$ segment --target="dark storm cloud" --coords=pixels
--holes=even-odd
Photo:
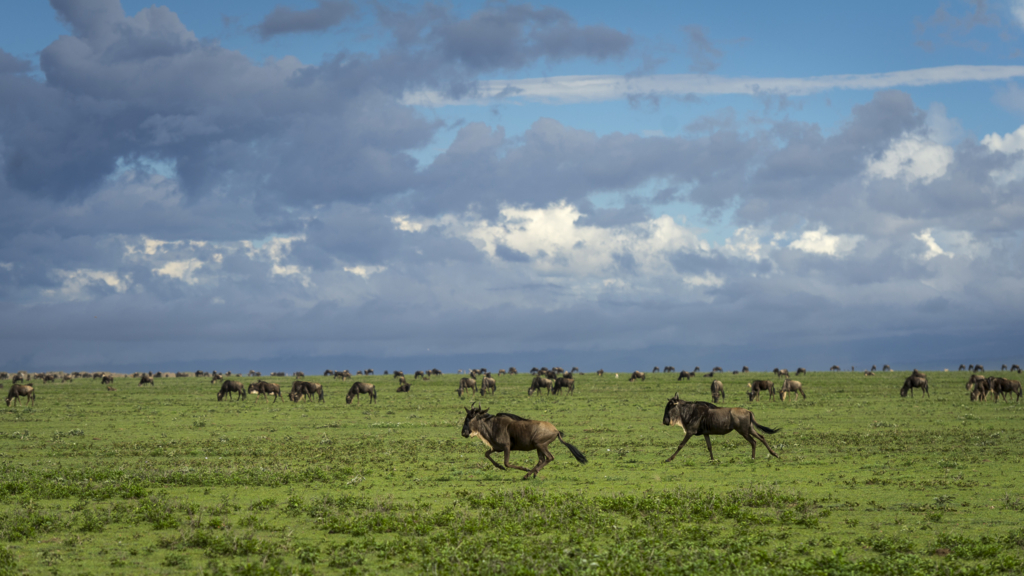
[[[317,7],[306,10],[294,10],[286,6],[276,6],[272,12],[265,16],[261,22],[253,28],[264,41],[276,35],[291,33],[324,31],[339,24],[345,19],[353,16],[356,12],[355,6],[350,2],[346,1],[318,0]]]
[[[22,73],[30,71],[32,67],[31,62],[16,57],[0,48],[0,74],[11,74]]]
[[[499,69],[519,69],[538,59],[545,59],[554,62],[577,58],[604,59],[622,57],[633,44],[633,39],[628,35],[602,25],[580,27],[569,15],[558,9],[546,7],[535,9],[529,5],[492,4],[465,19],[459,19],[447,8],[429,4],[417,12],[397,11],[378,5],[378,12],[381,22],[392,30],[400,47],[411,47],[423,41],[439,60],[457,62],[473,73]]]

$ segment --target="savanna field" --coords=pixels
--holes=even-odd
[[[965,372],[928,371],[930,396],[898,397],[906,373],[814,372],[800,377],[808,398],[747,401],[745,383],[761,377],[783,383],[771,373],[721,374],[727,398],[718,405],[750,408],[761,425],[783,429],[765,438],[782,459],[771,458],[761,444],[753,461],[748,443],[736,433],[711,437],[717,461],[710,461],[702,436],[693,438],[671,464],[665,462],[685,436],[682,429],[661,424],[666,401],[677,392],[685,399],[710,401],[710,377],[677,382],[675,374],[648,374],[646,382],[627,382],[628,373],[577,376],[575,395],[527,395],[531,375],[497,376],[497,393],[482,400],[486,409],[552,422],[590,461],[580,465],[557,440],[549,447],[556,459],[533,480],[522,481],[523,471],[499,471],[484,458],[485,445],[460,434],[466,410],[480,396],[457,397],[458,374],[413,381],[411,393],[398,394],[392,376],[356,377],[377,385],[378,403],[364,396],[346,405],[347,384],[329,377],[306,378],[324,384],[325,403],[287,401],[291,378],[266,378],[285,389],[284,401],[215,399],[220,386],[205,378],[157,379],[155,386],[138,387],[136,379],[118,378],[109,390],[96,379],[37,385],[35,407],[22,403],[0,411],[0,574],[357,574],[382,572],[420,574],[995,574],[1024,572],[1023,403],[968,400]],[[513,452],[512,461],[527,468],[537,463],[537,452]]]

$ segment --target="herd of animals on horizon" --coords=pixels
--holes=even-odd
[[[524,480],[534,476],[554,459],[547,446],[556,439],[568,448],[575,459],[583,465],[588,461],[580,450],[563,439],[563,435],[549,422],[527,419],[508,413],[490,414],[488,409],[472,405],[467,410],[461,436],[479,438],[487,447],[485,457],[500,470],[511,468],[527,471]],[[677,394],[667,402],[663,418],[663,425],[683,427],[685,437],[666,462],[671,462],[693,436],[704,436],[710,459],[714,459],[710,437],[736,431],[752,445],[751,459],[756,456],[756,440],[760,441],[772,456],[778,457],[760,433],[775,434],[780,430],[761,425],[747,408],[716,406],[720,398],[725,399],[724,384],[714,376],[724,371],[718,366],[702,376],[713,379],[710,387],[712,402],[681,400]],[[139,386],[154,385],[158,377],[211,377],[211,383],[222,383],[216,399],[243,399],[251,393],[265,399],[274,396],[274,402],[283,397],[280,385],[262,379],[259,372],[251,370],[247,376],[261,378],[246,387],[241,381],[224,378],[232,373],[205,372],[165,374],[137,373],[130,376],[139,379]],[[23,398],[34,407],[35,387],[30,380],[35,379],[45,382],[73,381],[77,378],[100,379],[109,391],[113,391],[114,375],[109,373],[33,374],[23,371],[12,374],[0,371],[0,378],[13,380],[5,401],[8,407]],[[996,402],[1013,393],[1019,402],[1022,394],[1021,382],[998,376],[985,376],[983,365],[960,365],[959,370],[971,373],[965,387],[972,401],[984,401],[991,395]],[[574,393],[578,368],[566,369],[532,368],[533,379],[527,392],[529,396],[544,389],[550,394]],[[497,387],[495,378],[485,369],[474,369],[460,379],[457,393],[460,398],[466,393],[495,394]],[[316,398],[324,403],[324,387],[319,383],[305,380],[305,373],[296,371],[288,398],[294,402]],[[915,369],[905,380],[900,392],[900,397],[913,396],[914,388],[930,396],[927,375]],[[783,402],[789,394],[806,398],[802,383],[790,378],[789,370],[776,368],[772,372],[785,380],[778,394]],[[767,392],[770,400],[774,400],[776,393],[774,381],[757,379],[747,384],[748,401],[759,400],[761,392]],[[366,393],[371,403],[377,400],[375,384],[355,380],[345,396],[348,404]],[[540,460],[531,470],[510,462],[510,451],[527,451],[536,450]],[[412,387],[401,370],[390,374],[399,384],[397,393],[409,392]],[[344,381],[354,378],[349,371],[326,370],[323,375]],[[439,370],[415,371],[413,378],[426,380],[444,374]],[[701,371],[697,366],[693,372],[679,370],[677,380],[691,379]],[[634,371],[629,378],[630,382],[646,380],[646,372]],[[504,466],[493,460],[491,455],[496,452],[504,453]],[[655,367],[652,372],[675,373],[675,367],[666,366],[662,369]],[[513,368],[498,371],[498,376],[519,373]],[[373,369],[359,370],[356,376],[373,375]],[[1008,371],[1021,373],[1020,365],[1013,364]],[[732,374],[749,373],[749,368],[745,366]],[[876,367],[872,366],[864,375],[873,377]],[[271,377],[286,377],[284,372],[274,372]],[[798,368],[796,375],[807,374],[805,368]],[[597,370],[595,376],[604,377],[604,370]],[[831,371],[840,371],[839,366],[832,366]],[[892,371],[888,364],[882,371]]]

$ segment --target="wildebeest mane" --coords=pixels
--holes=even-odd
[[[496,417],[499,416],[503,416],[508,417],[513,420],[520,421],[526,421],[527,419],[518,416],[513,414],[507,413],[497,413],[497,414],[492,415]]]

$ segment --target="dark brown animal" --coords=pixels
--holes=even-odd
[[[928,389],[927,377],[915,369],[911,376],[906,378],[900,392],[900,397],[906,397],[909,391],[910,396],[913,397],[913,388],[920,388],[930,397]]]
[[[973,372],[977,373],[980,372],[984,372],[985,370],[983,366],[983,365],[978,364],[973,367]]]
[[[735,430],[749,442],[752,448],[751,459],[756,456],[756,439],[760,440],[772,456],[779,457],[767,443],[765,439],[757,430],[770,434],[775,434],[781,430],[766,427],[757,423],[752,412],[743,408],[721,408],[707,402],[685,402],[676,395],[668,400],[663,417],[663,424],[667,426],[679,426],[684,428],[686,435],[675,452],[665,462],[671,462],[693,435],[704,435],[710,458],[714,460],[710,439],[710,435],[723,435]]]
[[[155,382],[153,377],[147,374],[142,374],[138,385],[141,386],[148,384],[154,387]]]
[[[865,376],[875,376],[875,374],[874,372],[870,370],[863,371]]]
[[[798,367],[798,368],[795,375],[802,375],[800,374],[806,375],[807,373],[806,369],[801,367]]]
[[[377,399],[377,394],[374,385],[371,383],[366,383],[357,381],[353,383],[348,392],[346,398],[346,403],[351,404],[352,400],[362,394],[368,394],[370,398],[371,403],[375,403]]]
[[[404,377],[404,372],[402,371],[397,371],[397,370],[392,373],[393,377],[393,379],[401,376]]]
[[[802,388],[802,384],[798,381],[786,379],[780,391],[780,397],[782,401],[785,401],[788,393],[798,394],[799,393],[803,399],[806,399],[806,395]]]
[[[638,371],[634,371],[629,379],[630,383],[638,379],[644,381],[646,380],[646,376],[644,372]]]
[[[1021,368],[1019,365],[1015,364],[1013,364],[1010,369],[1011,373],[1012,372],[1016,371],[1017,373],[1021,373]]]
[[[29,400],[31,405],[34,406],[35,396],[34,387],[30,385],[26,385],[12,384],[10,389],[6,398],[6,404],[9,408],[13,399],[14,405],[17,406],[18,401],[21,397],[25,397]]]
[[[995,402],[998,402],[1000,394],[1005,402],[1007,393],[1016,393],[1018,403],[1021,396],[1021,387],[1019,382],[1010,380],[1000,377],[989,377],[987,380],[988,389],[993,394]]]
[[[725,400],[724,386],[722,382],[718,380],[714,380],[712,383],[710,388],[713,402],[717,403],[720,397]]]
[[[885,364],[882,369],[883,372],[891,372],[892,370],[892,369],[889,364]]]
[[[232,393],[237,393],[237,400],[244,400],[246,395],[245,389],[241,382],[232,380],[225,380],[222,384],[220,391],[217,394],[218,401],[221,401],[226,394],[230,401]]]
[[[575,381],[570,372],[569,375],[560,377],[555,382],[552,391],[553,394],[559,394],[562,388],[566,389],[568,394],[574,394]]]
[[[114,379],[112,376],[108,375],[104,375],[101,380],[101,384],[105,385],[114,383]]]
[[[660,368],[658,366],[654,366],[652,370],[652,373],[658,373],[660,372]]]
[[[841,371],[841,368],[837,365],[833,365],[830,369],[830,371]]]
[[[258,382],[250,384],[247,390],[249,394],[255,392],[265,400],[271,395],[274,396],[274,403],[281,397],[281,390],[278,384],[260,380]]]
[[[777,377],[782,377],[784,376],[788,378],[790,374],[788,370],[786,369],[781,369],[777,368],[772,371],[776,374]]]
[[[759,380],[755,380],[751,383],[748,383],[748,399],[752,401],[759,398],[761,390],[762,391],[768,390],[770,400],[774,400],[775,392],[773,381]]]
[[[588,461],[579,449],[563,440],[563,435],[550,422],[530,420],[511,414],[501,413],[490,415],[487,409],[473,407],[468,409],[461,433],[464,438],[477,437],[488,447],[485,456],[495,467],[501,470],[512,468],[527,471],[524,480],[534,476],[555,458],[548,449],[549,444],[556,439],[566,446],[578,462],[584,465]],[[512,450],[519,451],[536,450],[539,458],[538,462],[531,470],[510,463],[510,454]],[[495,452],[504,452],[504,466],[496,463],[490,455]]]
[[[677,378],[677,382],[685,378],[689,381],[693,376],[694,374],[685,370],[680,370]]]
[[[547,390],[549,394],[551,393],[553,384],[551,380],[537,374],[533,380],[529,389],[528,390],[528,396],[532,396],[535,390],[539,393],[539,390],[543,388]]]
[[[414,374],[414,380],[418,378],[424,377],[426,375],[423,371],[419,370],[417,370]]]
[[[405,393],[411,391],[411,385],[407,382],[403,376],[397,389],[396,392],[401,393]]]
[[[471,389],[475,395],[477,391],[477,380],[473,378],[468,377],[464,377],[460,379],[459,387],[457,391],[460,398],[462,397],[463,393]]]
[[[289,394],[289,399],[295,402],[303,398],[310,399],[314,396],[318,396],[320,402],[324,402],[324,393],[322,385],[319,383],[307,381],[295,380]]]
[[[488,374],[480,382],[480,393],[482,396],[486,394],[487,391],[491,391],[492,395],[496,392],[496,380]]]
[[[747,366],[743,366],[741,372],[744,373],[749,373],[750,370],[749,369]]]

